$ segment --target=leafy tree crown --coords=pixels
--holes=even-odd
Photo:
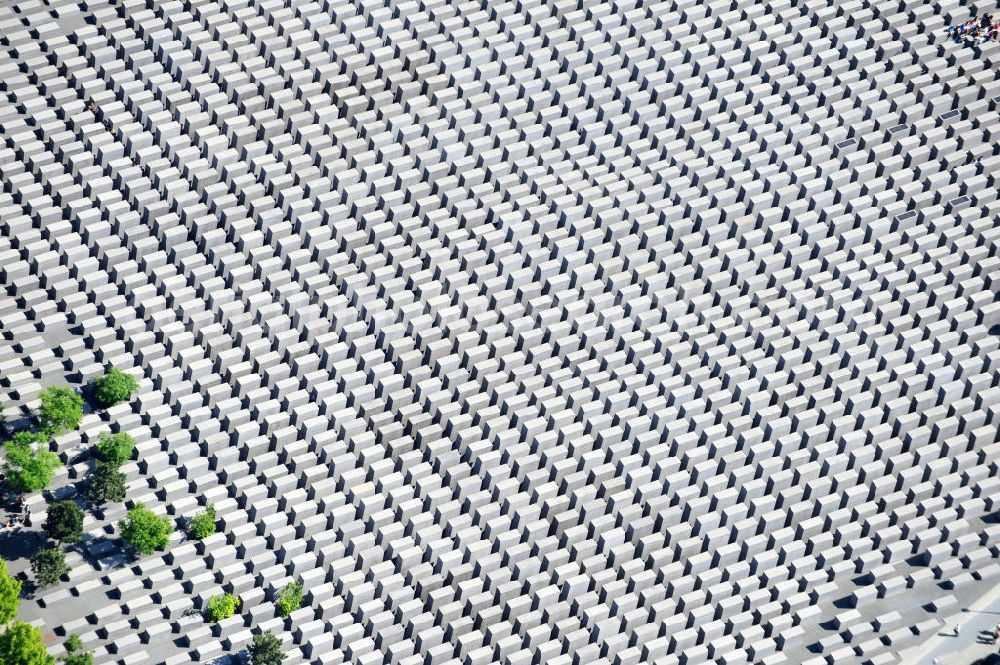
[[[82,652],[81,650],[83,645],[81,640],[78,635],[72,634],[66,640],[63,645],[68,655],[61,659],[64,665],[93,665],[93,655],[89,652]]]
[[[239,607],[241,603],[241,599],[233,594],[225,593],[211,597],[207,604],[206,616],[209,621],[213,622],[217,622],[232,616]]]
[[[248,650],[251,665],[280,665],[284,657],[281,640],[271,632],[268,631],[254,636]]]
[[[199,512],[191,519],[188,530],[191,537],[197,539],[203,539],[215,533],[216,529],[216,512],[214,506],[210,504],[204,510]]]
[[[85,491],[86,497],[95,504],[102,505],[111,502],[120,502],[125,498],[127,486],[126,476],[113,464],[101,460],[96,463],[88,481]]]
[[[89,652],[82,652],[80,653],[73,653],[61,658],[63,665],[93,665],[93,654]]]
[[[130,399],[139,389],[138,381],[129,374],[116,368],[112,368],[103,376],[95,380],[95,394],[98,400],[106,406],[111,406]]]
[[[36,579],[37,584],[42,587],[49,586],[58,582],[62,576],[69,572],[63,553],[57,547],[40,549],[31,559],[31,567]]]
[[[48,507],[46,520],[43,527],[50,538],[67,543],[77,542],[83,535],[83,512],[74,501],[60,501],[52,504]]]
[[[72,653],[83,648],[83,640],[81,640],[79,635],[72,633],[63,644],[63,648],[66,649],[66,653]]]
[[[173,528],[169,518],[159,516],[140,503],[127,513],[127,517],[118,523],[118,527],[124,540],[140,554],[149,554],[156,550],[165,548],[169,541]]]
[[[81,638],[75,634],[70,634],[64,642],[64,649],[69,653],[73,653],[82,649],[83,644]]]
[[[135,442],[133,438],[127,434],[123,433],[117,433],[115,434],[105,434],[101,436],[97,444],[97,449],[100,456],[106,462],[115,466],[120,466],[131,459],[135,446]]]
[[[41,630],[36,627],[21,621],[17,621],[10,625],[0,637],[0,663],[7,665],[54,665],[56,659],[47,653]]]
[[[52,386],[40,392],[40,404],[39,415],[43,431],[53,435],[57,435],[77,428],[83,416],[83,398],[68,387],[62,387]]]
[[[20,600],[21,586],[21,582],[8,574],[6,564],[0,559],[0,624],[5,624],[11,621],[16,615]]]
[[[276,602],[278,614],[283,617],[287,616],[296,610],[301,606],[303,593],[303,586],[301,582],[293,581],[286,585],[278,595]]]
[[[31,492],[43,489],[50,484],[54,477],[55,471],[61,464],[58,456],[40,445],[47,442],[47,438],[41,434],[22,431],[14,435],[4,446],[5,455],[4,472],[9,484],[15,489],[22,492]]]

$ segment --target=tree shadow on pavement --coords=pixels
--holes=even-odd
[[[45,545],[45,539],[39,537],[40,532],[28,530],[21,528],[0,530],[0,556],[7,560],[12,560],[22,558],[29,558]]]
[[[1000,665],[1000,654],[992,654],[990,655],[972,662],[970,665]]]

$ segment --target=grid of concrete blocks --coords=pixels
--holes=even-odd
[[[983,9],[952,1],[550,0],[126,0],[73,4],[33,0],[0,6],[0,384],[8,415],[27,412],[45,385],[85,383],[115,365],[138,377],[142,391],[128,404],[86,415],[82,427],[53,443],[65,461],[53,495],[72,496],[100,433],[124,430],[139,442],[125,503],[87,517],[85,545],[70,553],[71,579],[28,600],[21,612],[42,627],[56,655],[66,634],[78,633],[100,664],[227,662],[259,631],[274,630],[284,642],[288,663],[375,665],[887,664],[1000,579],[1000,372],[1000,232],[997,45],[974,47],[948,39],[944,28]],[[218,509],[220,531],[202,542],[176,531],[167,551],[134,560],[124,556],[113,523],[139,501],[179,523],[210,502]],[[241,596],[241,612],[215,625],[197,616],[208,598],[224,590]],[[305,602],[290,618],[277,617],[272,598],[290,579],[304,582]],[[36,494],[29,501],[37,524],[46,502]]]

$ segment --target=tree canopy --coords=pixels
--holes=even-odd
[[[97,449],[100,456],[104,461],[117,467],[120,466],[131,459],[135,446],[135,442],[133,438],[125,433],[118,433],[114,434],[105,434],[101,436],[97,444]]]
[[[62,464],[57,455],[43,447],[48,439],[42,434],[23,431],[15,434],[4,446],[5,455],[4,472],[9,484],[18,491],[31,492],[43,489],[51,483],[57,468]]]
[[[93,655],[89,652],[82,652],[82,641],[78,635],[72,634],[66,639],[63,646],[68,655],[61,659],[64,665],[93,665]]]
[[[254,636],[248,650],[251,665],[280,665],[284,657],[281,640],[275,635],[269,631]]]
[[[277,610],[279,615],[285,617],[301,607],[303,592],[303,586],[301,582],[293,581],[286,585],[278,595],[276,602]]]
[[[0,559],[0,624],[5,624],[11,621],[16,615],[20,600],[20,595],[22,586],[20,581],[10,576],[7,571],[6,564]]]
[[[41,391],[40,396],[41,404],[39,410],[40,421],[43,431],[51,435],[57,435],[77,428],[83,416],[83,398],[68,387],[58,387],[54,386]]]
[[[232,616],[241,604],[241,599],[233,594],[225,593],[211,597],[207,603],[206,618],[212,622],[217,622]]]
[[[7,665],[54,665],[56,659],[47,653],[40,629],[25,622],[17,621],[8,627],[0,637],[0,663]]]
[[[88,500],[97,505],[103,505],[109,502],[120,502],[125,498],[127,487],[127,479],[124,473],[120,472],[117,466],[102,460],[95,463],[94,468],[89,477],[85,490],[85,494]]]
[[[197,513],[192,518],[188,527],[189,534],[192,538],[199,539],[203,539],[215,533],[216,529],[216,512],[214,506],[210,504],[203,510]]]
[[[93,665],[93,654],[89,652],[78,652],[69,654],[61,658],[63,665]]]
[[[49,586],[58,582],[63,575],[69,572],[64,555],[57,547],[41,549],[31,557],[31,569],[35,576],[36,582],[41,587]]]
[[[157,515],[140,503],[127,513],[127,517],[118,523],[118,527],[124,540],[140,554],[150,554],[155,550],[165,548],[169,541],[173,528],[171,521],[168,517]]]
[[[83,512],[74,501],[57,501],[48,506],[46,520],[43,524],[43,528],[51,539],[66,543],[72,543],[78,541],[83,535]]]
[[[127,400],[139,390],[138,382],[129,374],[116,368],[112,368],[103,376],[95,380],[95,396],[104,406],[111,406]]]

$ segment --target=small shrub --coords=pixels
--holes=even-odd
[[[97,449],[100,456],[104,461],[118,467],[131,459],[135,446],[135,442],[133,438],[127,434],[123,433],[105,434],[101,436],[97,444]]]
[[[127,477],[118,470],[117,466],[104,461],[98,461],[89,477],[85,491],[86,498],[95,505],[102,506],[109,502],[120,502],[125,498],[127,486]]]
[[[79,653],[73,653],[61,658],[63,665],[93,665],[93,654],[89,652],[81,652]]]
[[[31,559],[31,569],[35,576],[36,582],[41,587],[49,586],[58,582],[62,576],[69,572],[63,553],[56,547],[40,549]]]
[[[206,618],[211,622],[216,622],[221,621],[232,616],[240,606],[241,602],[240,598],[234,595],[227,593],[211,597],[207,603]]]
[[[55,471],[62,464],[57,455],[42,446],[47,443],[47,438],[41,434],[22,431],[14,435],[12,439],[6,442],[4,447],[5,453],[4,471],[9,484],[15,489],[22,492],[38,491],[48,486],[54,477]]]
[[[216,529],[216,512],[214,506],[210,504],[204,510],[199,512],[191,519],[188,530],[190,537],[197,539],[203,539],[215,533]]]
[[[59,501],[49,505],[45,522],[42,527],[51,539],[66,543],[72,543],[78,541],[83,535],[83,512],[74,501]]]
[[[280,665],[284,657],[281,640],[271,632],[269,631],[252,636],[252,644],[248,647],[248,651],[251,665]]]
[[[69,653],[73,653],[82,649],[83,644],[81,638],[75,634],[69,635],[64,643],[64,649]]]
[[[303,586],[301,582],[289,582],[278,595],[276,599],[277,612],[281,617],[286,617],[296,610],[301,606],[303,593]]]
[[[71,634],[66,640],[63,645],[68,655],[61,659],[64,665],[93,665],[93,655],[88,652],[82,652],[82,640],[76,634]]]
[[[149,554],[156,550],[165,548],[169,541],[173,528],[169,517],[159,516],[147,509],[141,503],[127,513],[127,517],[118,523],[118,527],[124,540],[140,554]]]
[[[103,376],[95,380],[95,396],[104,406],[111,406],[128,400],[139,390],[138,382],[129,374],[116,368],[112,368]]]
[[[40,420],[43,431],[51,435],[55,435],[74,430],[78,427],[83,415],[83,398],[68,387],[58,387],[52,386],[40,392],[41,405],[39,411]]]
[[[6,565],[2,559],[0,559],[0,624],[5,624],[12,620],[16,615],[20,600],[20,595],[22,586],[20,581],[10,576],[7,571]]]

